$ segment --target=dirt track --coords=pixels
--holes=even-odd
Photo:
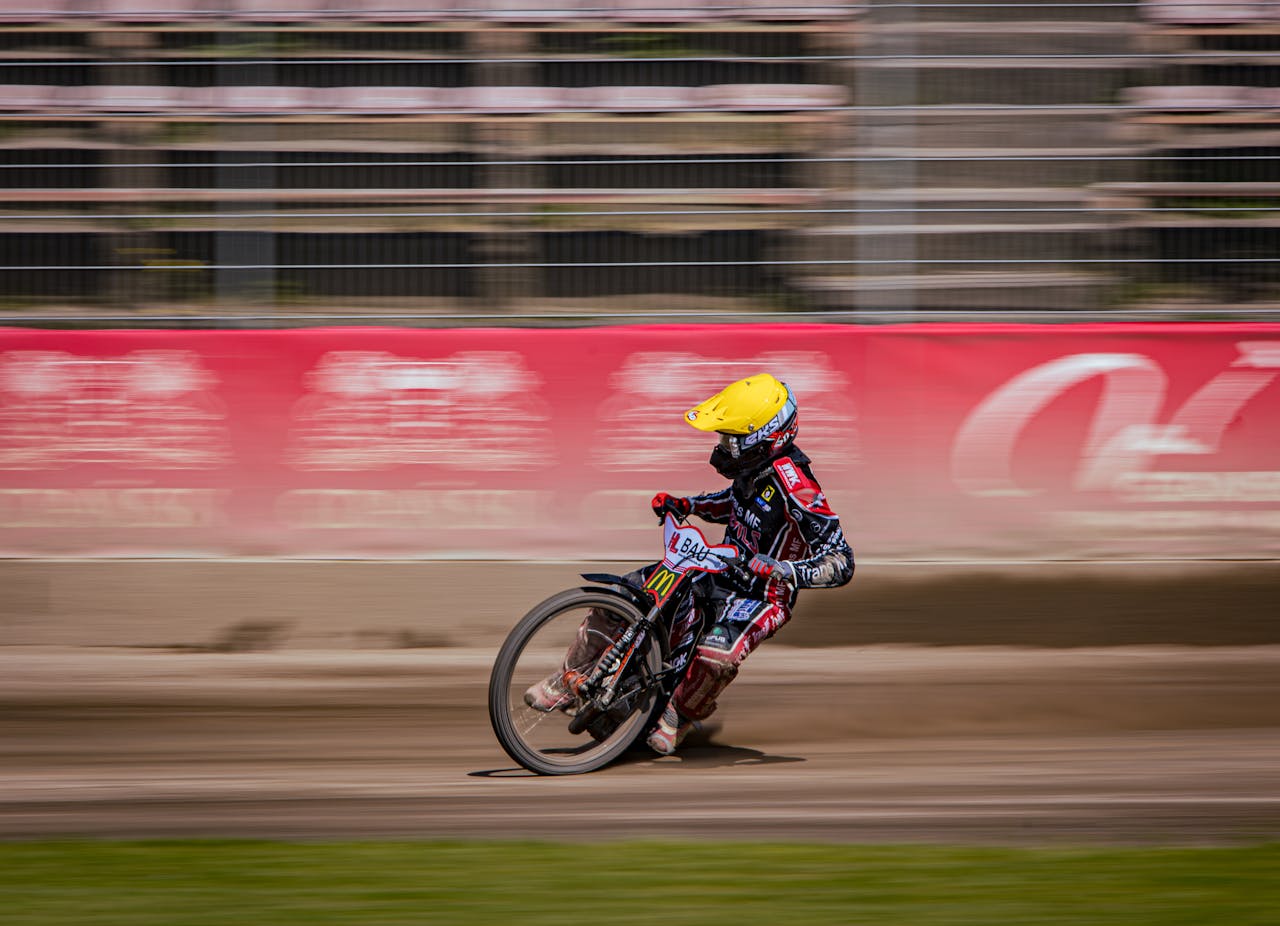
[[[0,645],[237,649],[260,646],[316,650],[435,645],[496,647],[519,616],[544,597],[580,582],[580,571],[624,572],[636,563],[555,563],[412,561],[0,560]],[[1280,644],[1280,561],[1138,563],[1101,561],[1035,564],[860,563],[854,582],[841,589],[806,592],[779,641],[795,646],[820,647],[899,643],[934,645],[1063,647],[1171,644],[1230,646]]]
[[[591,776],[540,780],[514,769],[489,732],[483,697],[491,648],[209,654],[89,648],[0,647],[0,836],[80,835],[461,836],[608,838],[643,835],[959,842],[1220,842],[1280,837],[1280,647],[1200,648],[1159,646],[1069,650],[882,646],[805,649],[773,644],[754,656],[724,699],[718,727],[671,759],[634,758]]]

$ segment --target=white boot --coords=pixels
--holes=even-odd
[[[685,737],[694,727],[693,721],[683,719],[672,704],[668,704],[658,723],[648,735],[646,742],[649,747],[661,755],[670,755],[674,753]]]
[[[558,709],[565,710],[575,702],[575,696],[565,687],[563,670],[558,670],[525,691],[523,699],[525,704],[536,711],[547,713]]]

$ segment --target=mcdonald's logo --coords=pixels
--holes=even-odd
[[[659,600],[670,594],[678,577],[675,573],[664,567],[658,567],[646,582],[645,588],[653,593]]]

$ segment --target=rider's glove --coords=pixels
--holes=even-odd
[[[787,561],[779,561],[763,554],[757,554],[747,563],[747,568],[756,575],[761,577],[778,579],[794,586],[796,581],[794,565]]]
[[[652,498],[651,506],[656,516],[661,520],[668,511],[681,518],[687,517],[691,513],[692,505],[688,498],[671,495],[665,492],[660,492]]]

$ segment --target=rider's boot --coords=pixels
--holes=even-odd
[[[528,688],[524,694],[523,699],[525,704],[536,711],[547,713],[558,709],[563,710],[574,704],[575,696],[568,689],[564,681],[564,669],[555,672]]]
[[[685,737],[694,727],[694,721],[683,718],[672,703],[668,703],[659,721],[647,736],[646,743],[651,749],[661,755],[670,755],[674,753]]]
[[[601,655],[625,625],[623,621],[592,607],[578,629],[577,637],[566,654],[562,667],[528,688],[523,697],[524,703],[532,709],[545,713],[557,710],[565,710],[573,706],[577,697],[565,681],[587,671]]]
[[[718,652],[704,651],[700,648],[686,675],[677,688],[657,724],[650,733],[646,741],[650,748],[662,755],[670,755],[677,749],[684,738],[696,726],[696,722],[706,719],[716,710],[718,696],[737,674],[737,666],[727,661]]]

